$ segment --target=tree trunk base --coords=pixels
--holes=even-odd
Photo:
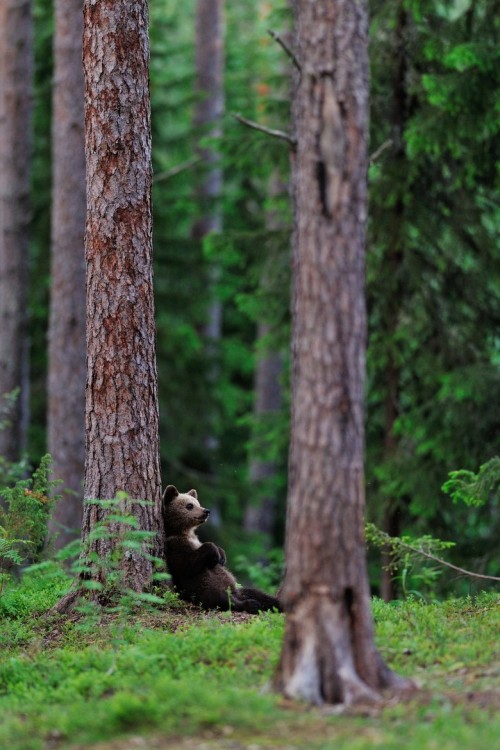
[[[318,602],[317,595],[311,594],[304,598],[287,617],[284,645],[274,687],[290,699],[303,700],[316,705],[326,704],[347,707],[363,704],[380,704],[384,699],[381,692],[386,689],[399,691],[415,688],[412,682],[395,674],[385,664],[369,639],[364,642],[344,602],[336,602],[328,596],[321,595]]]
[[[75,612],[79,606],[86,602],[93,602],[102,607],[107,607],[112,603],[113,598],[109,591],[105,593],[97,590],[90,590],[75,584],[75,587],[65,595],[53,606],[49,612],[51,614],[71,614]]]
[[[49,614],[55,614],[64,615],[73,613],[78,605],[80,604],[81,600],[84,596],[84,594],[81,589],[76,589],[69,592],[65,595],[50,609]]]

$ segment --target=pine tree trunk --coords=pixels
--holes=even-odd
[[[263,460],[261,456],[255,454],[250,462],[249,475],[250,484],[254,487],[250,501],[245,511],[244,527],[247,532],[256,532],[266,535],[270,541],[274,527],[275,515],[275,505],[274,498],[268,494],[262,495],[261,485],[276,474],[275,462]],[[254,416],[257,420],[279,410],[282,404],[282,395],[280,381],[282,362],[279,353],[272,351],[264,351],[257,361],[254,392],[255,391]],[[268,324],[262,322],[258,324],[257,341],[261,341],[268,336],[270,328]],[[256,502],[255,494],[259,502]]]
[[[26,442],[28,398],[28,347],[26,326],[29,210],[33,60],[31,0],[1,0],[0,5],[0,332],[0,398],[18,389],[16,401],[10,410],[8,425],[0,431],[0,455],[11,461],[18,460]]]
[[[251,496],[245,511],[244,524],[245,531],[264,534],[270,544],[275,524],[276,503],[274,498],[268,494],[262,494],[262,484],[274,477],[277,470],[275,462],[263,459],[259,451],[257,442],[250,462],[249,477],[251,488]],[[267,415],[276,414],[282,407],[283,398],[280,379],[282,371],[282,356],[267,346],[265,350],[258,353],[255,377],[253,414],[257,421]],[[268,186],[269,198],[275,199],[284,192],[285,186],[276,170],[271,176]],[[283,220],[276,211],[268,210],[266,217],[266,228],[271,232],[285,229]],[[269,264],[265,262],[261,273],[260,288],[267,296],[276,293],[270,282],[271,276]],[[257,324],[257,346],[268,338],[272,326],[263,318]],[[272,263],[274,259],[270,258],[268,262]]]
[[[196,91],[199,98],[196,104],[193,125],[203,137],[221,138],[222,134],[222,119],[224,107],[223,72],[224,66],[223,51],[223,0],[197,0],[196,9],[196,36],[195,43]],[[203,147],[198,149],[201,157],[203,173],[197,192],[201,208],[201,214],[194,223],[192,230],[192,238],[200,240],[211,232],[221,233],[222,229],[222,215],[220,203],[223,175],[219,154],[212,148]],[[222,321],[222,306],[219,300],[213,298],[210,303],[207,323],[204,332],[208,342],[212,345],[220,340]],[[213,287],[218,275],[218,269],[212,268],[209,283],[213,296]]]
[[[86,369],[85,360],[85,267],[84,244],[86,202],[85,190],[84,119],[84,90],[82,60],[83,0],[55,0],[54,72],[52,132],[53,154],[51,294],[49,337],[48,412],[48,449],[53,461],[52,472],[54,477],[62,480],[62,499],[55,508],[50,529],[57,534],[54,544],[57,549],[81,534],[85,443],[84,429]]]
[[[158,534],[153,552],[160,555],[163,547],[160,506],[161,486],[159,463],[158,412],[154,308],[152,275],[151,156],[150,102],[148,76],[149,60],[147,0],[129,0],[117,3],[112,0],[85,0],[83,52],[85,80],[85,132],[87,179],[87,218],[85,243],[87,267],[87,362],[85,499],[111,499],[122,489],[134,500],[151,501],[151,506],[133,505],[140,529]],[[152,565],[144,555],[131,550],[123,561],[126,585],[137,591],[145,590],[151,582]],[[87,540],[103,512],[99,506],[85,505],[83,521],[83,542]],[[91,543],[91,549],[103,556],[110,551],[114,540],[98,540]]]
[[[384,664],[375,648],[363,534],[364,502],[364,390],[365,344],[364,253],[365,242],[368,97],[367,22],[366,2],[358,0],[295,0],[296,48],[302,69],[295,94],[294,115],[298,147],[294,166],[295,236],[294,242],[292,424],[286,551],[286,575],[281,595],[288,618],[276,685],[288,696],[316,703],[348,704],[366,700],[376,700],[380,689],[404,684]]]

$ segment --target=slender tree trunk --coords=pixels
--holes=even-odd
[[[401,277],[401,270],[404,254],[404,228],[406,217],[402,189],[401,196],[396,202],[391,216],[386,217],[387,223],[392,229],[389,239],[390,244],[387,256],[387,275],[388,283],[384,315],[384,322],[387,333],[386,339],[389,347],[387,354],[386,380],[384,458],[389,461],[395,454],[398,448],[398,440],[394,430],[399,413],[400,383],[400,369],[396,355],[395,343],[403,292]],[[392,119],[394,149],[398,178],[405,183],[408,168],[404,136],[408,112],[407,79],[407,53],[406,44],[408,17],[406,9],[401,5],[398,11],[395,32],[396,38],[393,92]],[[391,536],[400,536],[402,512],[400,502],[394,498],[385,498],[382,525],[383,530]],[[391,554],[389,550],[382,552],[381,595],[385,602],[397,598],[397,583],[390,568]]]
[[[250,500],[245,511],[244,526],[246,531],[265,534],[270,542],[275,523],[275,499],[268,494],[262,494],[262,485],[276,474],[276,466],[274,461],[264,460],[259,452],[258,440],[250,461],[249,474],[250,483],[253,488]],[[254,389],[254,417],[257,421],[279,411],[282,406],[282,391],[280,379],[282,371],[282,358],[279,352],[271,350],[267,347],[258,353]],[[278,173],[274,172],[269,181],[268,193],[271,198],[276,198],[284,192],[285,186]],[[266,227],[271,232],[284,229],[282,218],[274,211],[268,211],[266,218]],[[276,289],[270,288],[271,273],[268,264],[264,263],[261,275],[260,284],[261,289],[270,294],[275,293]],[[257,324],[257,345],[266,340],[271,330],[269,323],[262,319]]]
[[[85,132],[87,179],[87,218],[85,243],[87,267],[87,361],[85,499],[111,499],[122,489],[131,499],[151,501],[151,505],[132,505],[141,530],[157,533],[157,541],[152,552],[161,554],[163,547],[160,506],[161,492],[159,455],[157,378],[155,352],[155,329],[152,272],[151,160],[150,100],[148,79],[149,53],[147,0],[85,0],[83,51],[85,82]],[[146,589],[151,583],[152,563],[143,555],[131,549],[122,562],[126,586],[138,591]],[[98,505],[85,504],[82,540],[86,542],[104,512]],[[113,548],[113,540],[93,540],[89,548],[103,557]]]
[[[364,0],[295,0],[296,44],[302,70],[295,94],[294,113],[298,147],[294,169],[296,233],[294,250],[292,424],[286,551],[286,574],[281,596],[287,613],[285,637],[276,683],[286,695],[314,702],[348,704],[362,700],[376,700],[380,689],[404,684],[384,664],[375,648],[363,533],[364,503],[364,390],[365,344],[364,253],[365,238],[368,101],[367,13]]]
[[[250,463],[249,474],[250,483],[255,489],[252,493],[252,498],[246,509],[244,523],[245,530],[251,532],[258,532],[265,535],[270,539],[274,528],[275,512],[275,505],[274,498],[268,494],[262,495],[261,485],[274,476],[276,472],[276,467],[274,461],[264,460],[258,455],[254,455]],[[257,362],[254,392],[255,390],[254,416],[257,420],[270,414],[278,412],[282,404],[282,394],[280,382],[282,367],[281,356],[276,351],[263,351]],[[257,341],[261,341],[268,336],[271,327],[266,323],[262,322],[258,324]],[[255,494],[259,502],[256,502]]]
[[[394,432],[395,423],[398,415],[399,395],[399,369],[396,365],[394,354],[389,352],[386,370],[386,387],[384,455],[385,459],[390,459],[395,453],[397,446],[397,441]],[[383,600],[387,602],[397,598],[397,586],[391,566],[392,558],[391,549],[383,549],[382,554],[381,587],[380,593]],[[400,536],[400,526],[401,512],[394,498],[385,498],[382,523],[382,530],[393,537]],[[399,269],[395,267],[394,272],[397,274]]]
[[[29,212],[33,59],[31,0],[1,0],[0,5],[0,331],[0,398],[18,389],[16,401],[10,410],[9,423],[0,433],[0,455],[11,461],[18,460],[25,445],[27,424],[28,352],[26,324]]]
[[[197,0],[196,9],[196,35],[195,44],[196,90],[198,97],[194,114],[194,127],[203,137],[222,138],[222,119],[224,107],[223,72],[224,68],[223,25],[224,0]],[[206,235],[212,232],[220,233],[222,229],[222,213],[220,203],[223,175],[219,154],[212,148],[203,147],[198,149],[202,162],[203,174],[196,193],[203,211],[193,225],[192,234],[194,239],[202,240]],[[208,282],[212,297],[209,306],[208,319],[204,331],[209,347],[208,356],[213,359],[215,346],[220,339],[222,324],[222,306],[220,301],[215,299],[213,288],[218,276],[218,269],[212,266]],[[208,436],[209,446],[214,444],[213,436]]]
[[[85,442],[84,427],[86,367],[85,362],[85,267],[84,244],[86,200],[85,190],[84,117],[84,89],[82,59],[83,0],[55,0],[54,71],[52,130],[53,158],[51,297],[49,337],[48,412],[48,449],[53,461],[52,470],[54,478],[62,479],[63,498],[55,508],[50,530],[59,534],[54,540],[57,549],[81,534]]]

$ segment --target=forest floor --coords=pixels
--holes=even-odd
[[[405,696],[387,696],[381,707],[364,707],[345,713],[318,709],[288,701],[268,689],[278,660],[283,632],[283,616],[276,613],[257,616],[221,613],[203,613],[169,599],[169,606],[135,612],[123,607],[105,613],[92,610],[65,618],[48,613],[67,586],[67,581],[46,569],[25,576],[19,584],[12,583],[0,598],[0,750],[160,750],[167,749],[192,750],[367,750],[371,748],[417,750],[500,750],[500,662],[498,657],[500,624],[500,596],[493,594],[435,603],[410,600],[388,604],[373,600],[377,644],[384,658],[395,670],[412,678],[418,689]]]

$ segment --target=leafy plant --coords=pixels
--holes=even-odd
[[[455,543],[435,539],[428,535],[417,538],[413,538],[409,536],[391,537],[371,523],[366,523],[365,528],[365,535],[367,542],[389,554],[390,558],[388,569],[400,583],[402,593],[405,598],[410,595],[424,597],[424,593],[434,597],[435,593],[433,587],[442,571],[440,560],[436,555],[443,551],[454,547]]]
[[[41,460],[40,464],[31,478],[18,480],[12,487],[0,487],[0,497],[5,501],[0,507],[0,594],[3,593],[6,577],[10,570],[28,561],[35,562],[39,560],[42,554],[47,535],[47,525],[51,509],[58,498],[52,491],[59,482],[49,479],[51,459],[47,453]]]
[[[115,498],[108,500],[89,500],[90,504],[99,506],[108,512],[102,520],[96,524],[86,539],[80,555],[72,567],[77,580],[76,587],[85,590],[88,596],[82,598],[78,608],[86,617],[85,627],[92,627],[101,617],[103,613],[116,615],[114,637],[117,643],[121,642],[124,628],[131,614],[140,609],[158,605],[166,606],[161,585],[169,576],[164,570],[164,561],[150,554],[149,545],[155,533],[139,529],[137,517],[131,512],[130,504],[149,505],[148,501],[138,500],[131,501],[126,492],[120,492]],[[152,562],[156,569],[153,578],[157,588],[154,592],[136,592],[127,585],[124,562],[131,553],[138,553]],[[109,542],[102,551],[97,552],[92,547],[95,540],[103,540]]]
[[[241,554],[236,556],[234,565],[235,571],[249,579],[252,585],[267,591],[275,589],[279,585],[282,576],[284,563],[284,553],[282,549],[278,548],[274,548],[265,553],[266,561],[253,561],[245,555]]]
[[[466,470],[458,470],[449,473],[449,478],[442,487],[442,490],[451,496],[454,502],[463,502],[470,506],[478,506],[483,505],[493,497],[498,498],[500,487],[500,457],[494,457],[481,466],[477,474]]]

